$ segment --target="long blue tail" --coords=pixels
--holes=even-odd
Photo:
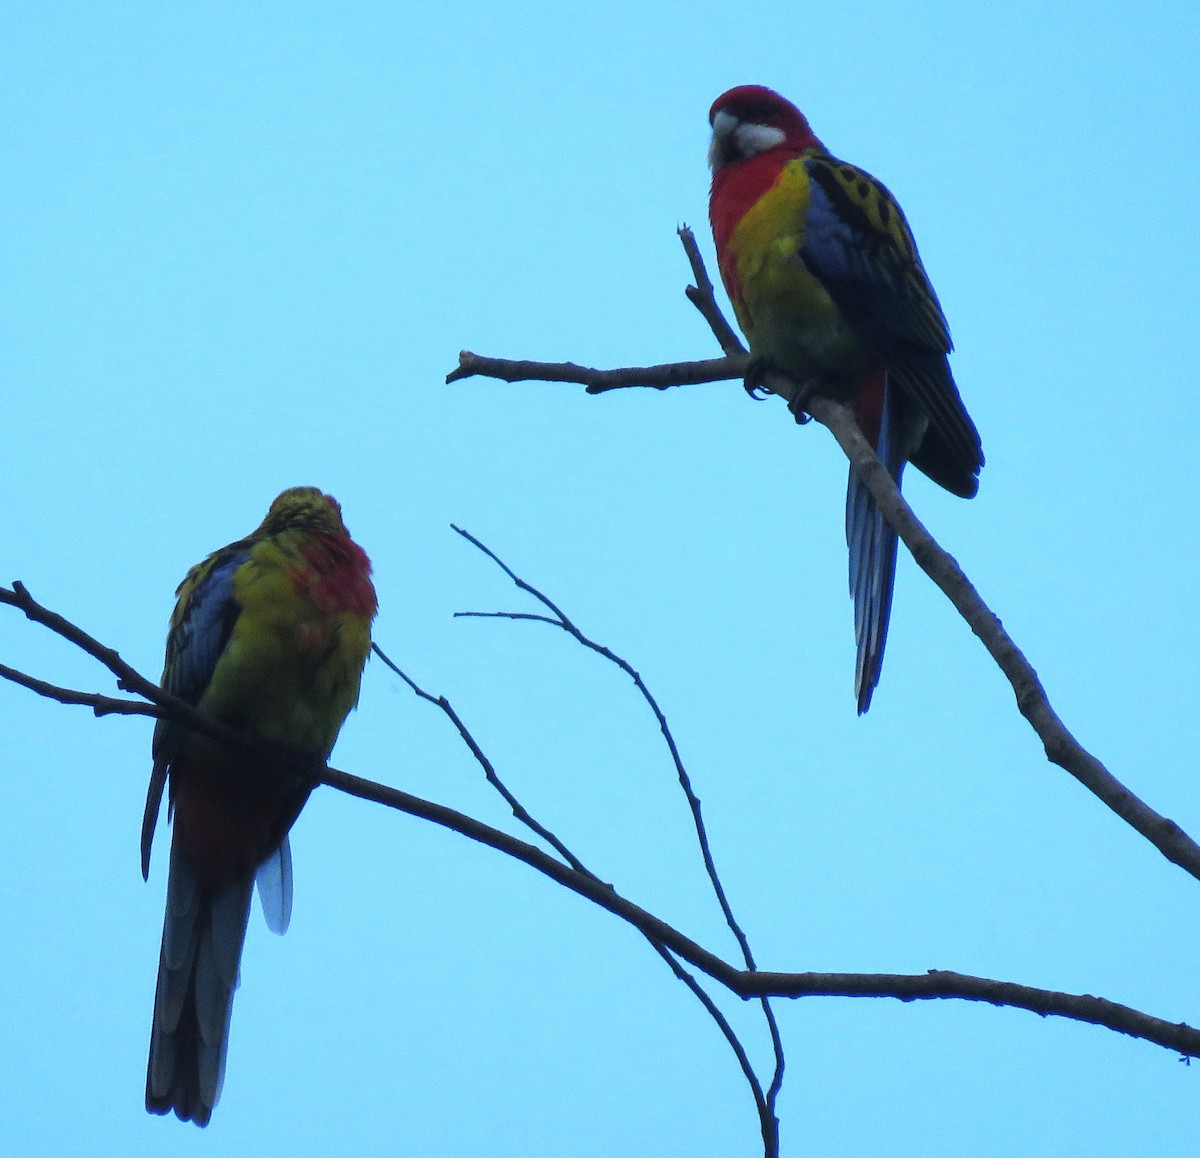
[[[890,616],[896,563],[897,536],[883,518],[870,493],[851,469],[848,483],[846,509],[846,535],[849,552],[849,588],[853,599],[857,655],[855,685],[859,715],[867,711],[880,676]],[[886,382],[876,453],[899,487],[906,460],[903,433],[897,391]]]

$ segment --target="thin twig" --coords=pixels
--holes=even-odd
[[[702,812],[701,802],[694,790],[671,729],[665,715],[639,673],[622,657],[587,636],[558,605],[537,588],[521,578],[489,548],[468,531],[452,524],[452,529],[495,563],[519,588],[532,596],[553,613],[554,618],[526,613],[456,613],[460,617],[495,617],[532,620],[549,623],[560,628],[583,646],[615,665],[629,677],[654,715],[669,752],[680,785],[689,807],[704,866],[722,913],[740,949],[746,968],[754,971],[757,967],[749,942],[734,914],[712,855]],[[772,1043],[775,1066],[766,1101],[773,1112],[784,1074],[785,1058],[782,1041],[773,1011],[768,1000],[763,997],[761,1005]]]
[[[97,717],[113,714],[136,715],[152,715],[156,709],[140,700],[129,700],[69,689],[38,679],[7,665],[0,664],[0,676],[39,695],[65,705],[90,707]]]
[[[724,316],[716,300],[714,288],[693,232],[688,226],[682,225],[677,231],[689,261],[696,284],[686,287],[685,294],[706,320],[726,356],[730,357],[747,354],[745,348],[737,334]]]
[[[764,1094],[761,1084],[743,1045],[725,1016],[712,998],[693,976],[685,970],[674,955],[662,945],[648,937],[646,939],[671,969],[675,976],[687,986],[714,1020],[732,1050],[746,1080],[751,1089],[759,1119],[764,1148],[764,1158],[779,1158],[779,1122],[774,1109],[774,1101],[769,1092]]]
[[[435,696],[421,687],[387,656],[377,643],[372,643],[372,650],[419,698],[437,707],[449,719],[483,771],[487,781],[505,800],[516,819],[548,843],[575,871],[611,888],[583,864],[558,836],[535,819],[503,782],[493,765],[445,695]],[[764,1158],[778,1158],[778,1121],[774,1114],[774,1099],[768,1100],[743,1046],[725,1015],[699,983],[661,943],[647,934],[646,939],[680,981],[685,984],[711,1016],[731,1048],[750,1087],[759,1116],[764,1142]],[[558,622],[547,617],[536,617],[552,623]]]
[[[388,668],[401,678],[415,695],[438,708],[450,721],[484,772],[486,780],[503,798],[509,806],[515,819],[547,842],[574,870],[599,879],[553,832],[536,821],[501,780],[492,764],[446,696],[435,696],[421,687],[384,653],[377,643],[372,643],[372,650]]]

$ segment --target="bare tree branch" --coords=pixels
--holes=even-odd
[[[917,563],[951,601],[987,649],[1012,686],[1019,709],[1042,741],[1047,758],[1067,771],[1127,823],[1149,840],[1164,856],[1200,879],[1200,847],[1173,821],[1150,808],[1078,742],[1053,709],[1034,668],[963,573],[956,560],[940,547],[911,509],[862,434],[850,409],[827,399],[813,397],[808,404],[809,412],[832,432],[883,513],[908,548]]]
[[[62,689],[46,684],[43,689],[32,685],[41,683],[10,668],[3,669],[0,675],[49,697],[65,702],[91,705],[96,714],[137,714],[155,717],[167,716],[196,731],[235,746],[261,749],[261,744],[200,711],[183,700],[171,695],[139,673],[121,658],[118,652],[102,644],[73,623],[37,602],[21,581],[14,581],[12,588],[0,587],[0,604],[7,604],[19,610],[30,620],[44,626],[97,660],[113,674],[119,689],[140,695],[150,702],[136,711],[130,701],[95,695],[93,704],[88,698],[94,694]],[[50,690],[75,697],[67,701]]]
[[[460,352],[458,367],[447,375],[446,382],[450,383],[472,376],[497,378],[508,382],[527,381],[565,382],[585,385],[588,393],[601,393],[614,389],[636,386],[662,390],[677,386],[714,382],[742,376],[736,370],[738,360],[726,358],[652,366],[601,370],[580,366],[574,363],[546,363],[485,357],[465,350]]]
[[[541,591],[520,577],[489,548],[469,532],[452,524],[452,529],[495,563],[519,589],[530,594],[553,613],[553,617],[520,613],[489,613],[459,612],[456,617],[498,617],[512,619],[529,619],[557,626],[583,646],[614,664],[630,678],[656,719],[690,810],[705,869],[726,922],[739,946],[746,968],[754,971],[757,967],[748,939],[733,912],[712,855],[700,800],[696,794],[665,715],[639,673],[623,658],[584,634],[562,609]],[[762,1000],[762,1010],[772,1043],[775,1066],[766,1102],[773,1114],[786,1067],[782,1041],[773,1010],[765,996]]]
[[[518,860],[630,924],[641,933],[743,998],[816,996],[889,997],[901,1000],[952,999],[986,1002],[1089,1023],[1155,1044],[1186,1057],[1200,1057],[1200,1032],[1184,1023],[1173,1023],[1099,997],[1069,994],[940,970],[919,975],[757,972],[736,968],[590,874],[578,871],[542,850],[450,808],[328,766],[315,772],[315,779],[348,794],[389,807],[440,826]],[[149,685],[158,702],[145,704],[144,715],[170,718],[225,741],[255,748],[256,742],[208,718],[185,703],[164,694],[131,667],[119,661],[130,690]],[[34,610],[29,616],[91,654],[117,655],[60,616],[32,603],[19,584],[12,590],[0,588],[0,602]],[[90,693],[70,692],[81,705]],[[32,677],[23,677],[23,687],[42,683]]]
[[[484,772],[487,782],[499,793],[509,806],[515,819],[544,840],[575,870],[590,876],[595,876],[553,832],[536,821],[498,776],[493,765],[446,696],[435,696],[422,688],[382,651],[377,643],[372,643],[372,650],[386,666],[404,682],[416,696],[438,708],[450,721]]]
[[[1200,881],[1200,847],[1177,823],[1153,810],[1081,745],[1056,714],[1033,667],[955,561],[923,527],[857,427],[852,412],[835,401],[815,396],[808,399],[804,409],[832,432],[882,512],[920,566],[944,592],[988,650],[1012,686],[1019,710],[1040,738],[1048,759],[1063,768],[1171,861]],[[560,381],[586,384],[589,393],[650,383],[657,389],[712,380],[708,375],[724,365],[726,379],[744,379],[750,356],[736,353],[724,334],[729,328],[715,300],[711,284],[696,246],[680,232],[699,285],[688,287],[687,296],[707,320],[727,353],[723,359],[609,371],[571,365],[571,377],[559,377],[555,363],[513,362],[464,353],[455,379],[474,373],[509,381],[524,380]],[[779,373],[767,372],[762,388],[784,396],[794,392]]]
[[[537,871],[609,911],[744,998],[767,996],[795,998],[809,996],[888,997],[906,1001],[950,998],[1024,1009],[1042,1016],[1058,1016],[1099,1026],[1164,1047],[1185,1057],[1200,1057],[1200,1031],[1183,1023],[1173,1023],[1102,998],[1058,992],[942,970],[919,974],[769,973],[738,970],[593,877],[575,871],[543,851],[458,812],[389,787],[326,768],[321,781],[350,794],[427,820],[524,862]]]
[[[1193,1052],[1200,1033],[1187,1025],[1150,1017],[1130,1007],[1099,997],[1054,992],[1022,985],[943,970],[931,970],[923,974],[764,973],[740,975],[739,984],[744,996],[765,992],[777,996],[800,997],[810,996],[889,997],[904,1001],[937,999],[946,997],[1025,1009],[1043,1016],[1058,1016],[1107,1028],[1163,1046],[1187,1058],[1198,1056]]]
[[[31,676],[7,665],[0,664],[0,676],[39,695],[66,705],[91,707],[97,717],[112,714],[139,715],[154,715],[154,708],[142,701],[110,697],[95,693],[82,692],[58,686]]]

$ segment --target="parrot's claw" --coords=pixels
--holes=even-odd
[[[794,397],[788,401],[788,408],[798,424],[804,425],[811,421],[811,416],[805,409],[806,403],[812,396],[814,392],[811,386],[799,388]]]
[[[747,364],[746,372],[743,379],[743,387],[750,398],[756,401],[764,400],[771,392],[764,384],[763,380],[768,367],[764,360],[752,355]]]

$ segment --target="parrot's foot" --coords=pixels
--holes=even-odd
[[[767,375],[775,368],[765,359],[752,354],[748,361],[743,381],[743,388],[752,399],[759,401],[778,392],[766,384]],[[805,409],[806,402],[814,395],[814,384],[798,386],[794,395],[788,402],[788,407],[798,424],[806,424],[812,419]]]
[[[752,354],[749,359],[743,381],[743,387],[746,392],[753,400],[760,401],[772,393],[764,384],[764,377],[769,367],[765,360]]]
[[[798,388],[795,394],[788,402],[788,408],[797,423],[803,425],[811,421],[811,416],[805,409],[806,404],[815,392],[811,385]]]

